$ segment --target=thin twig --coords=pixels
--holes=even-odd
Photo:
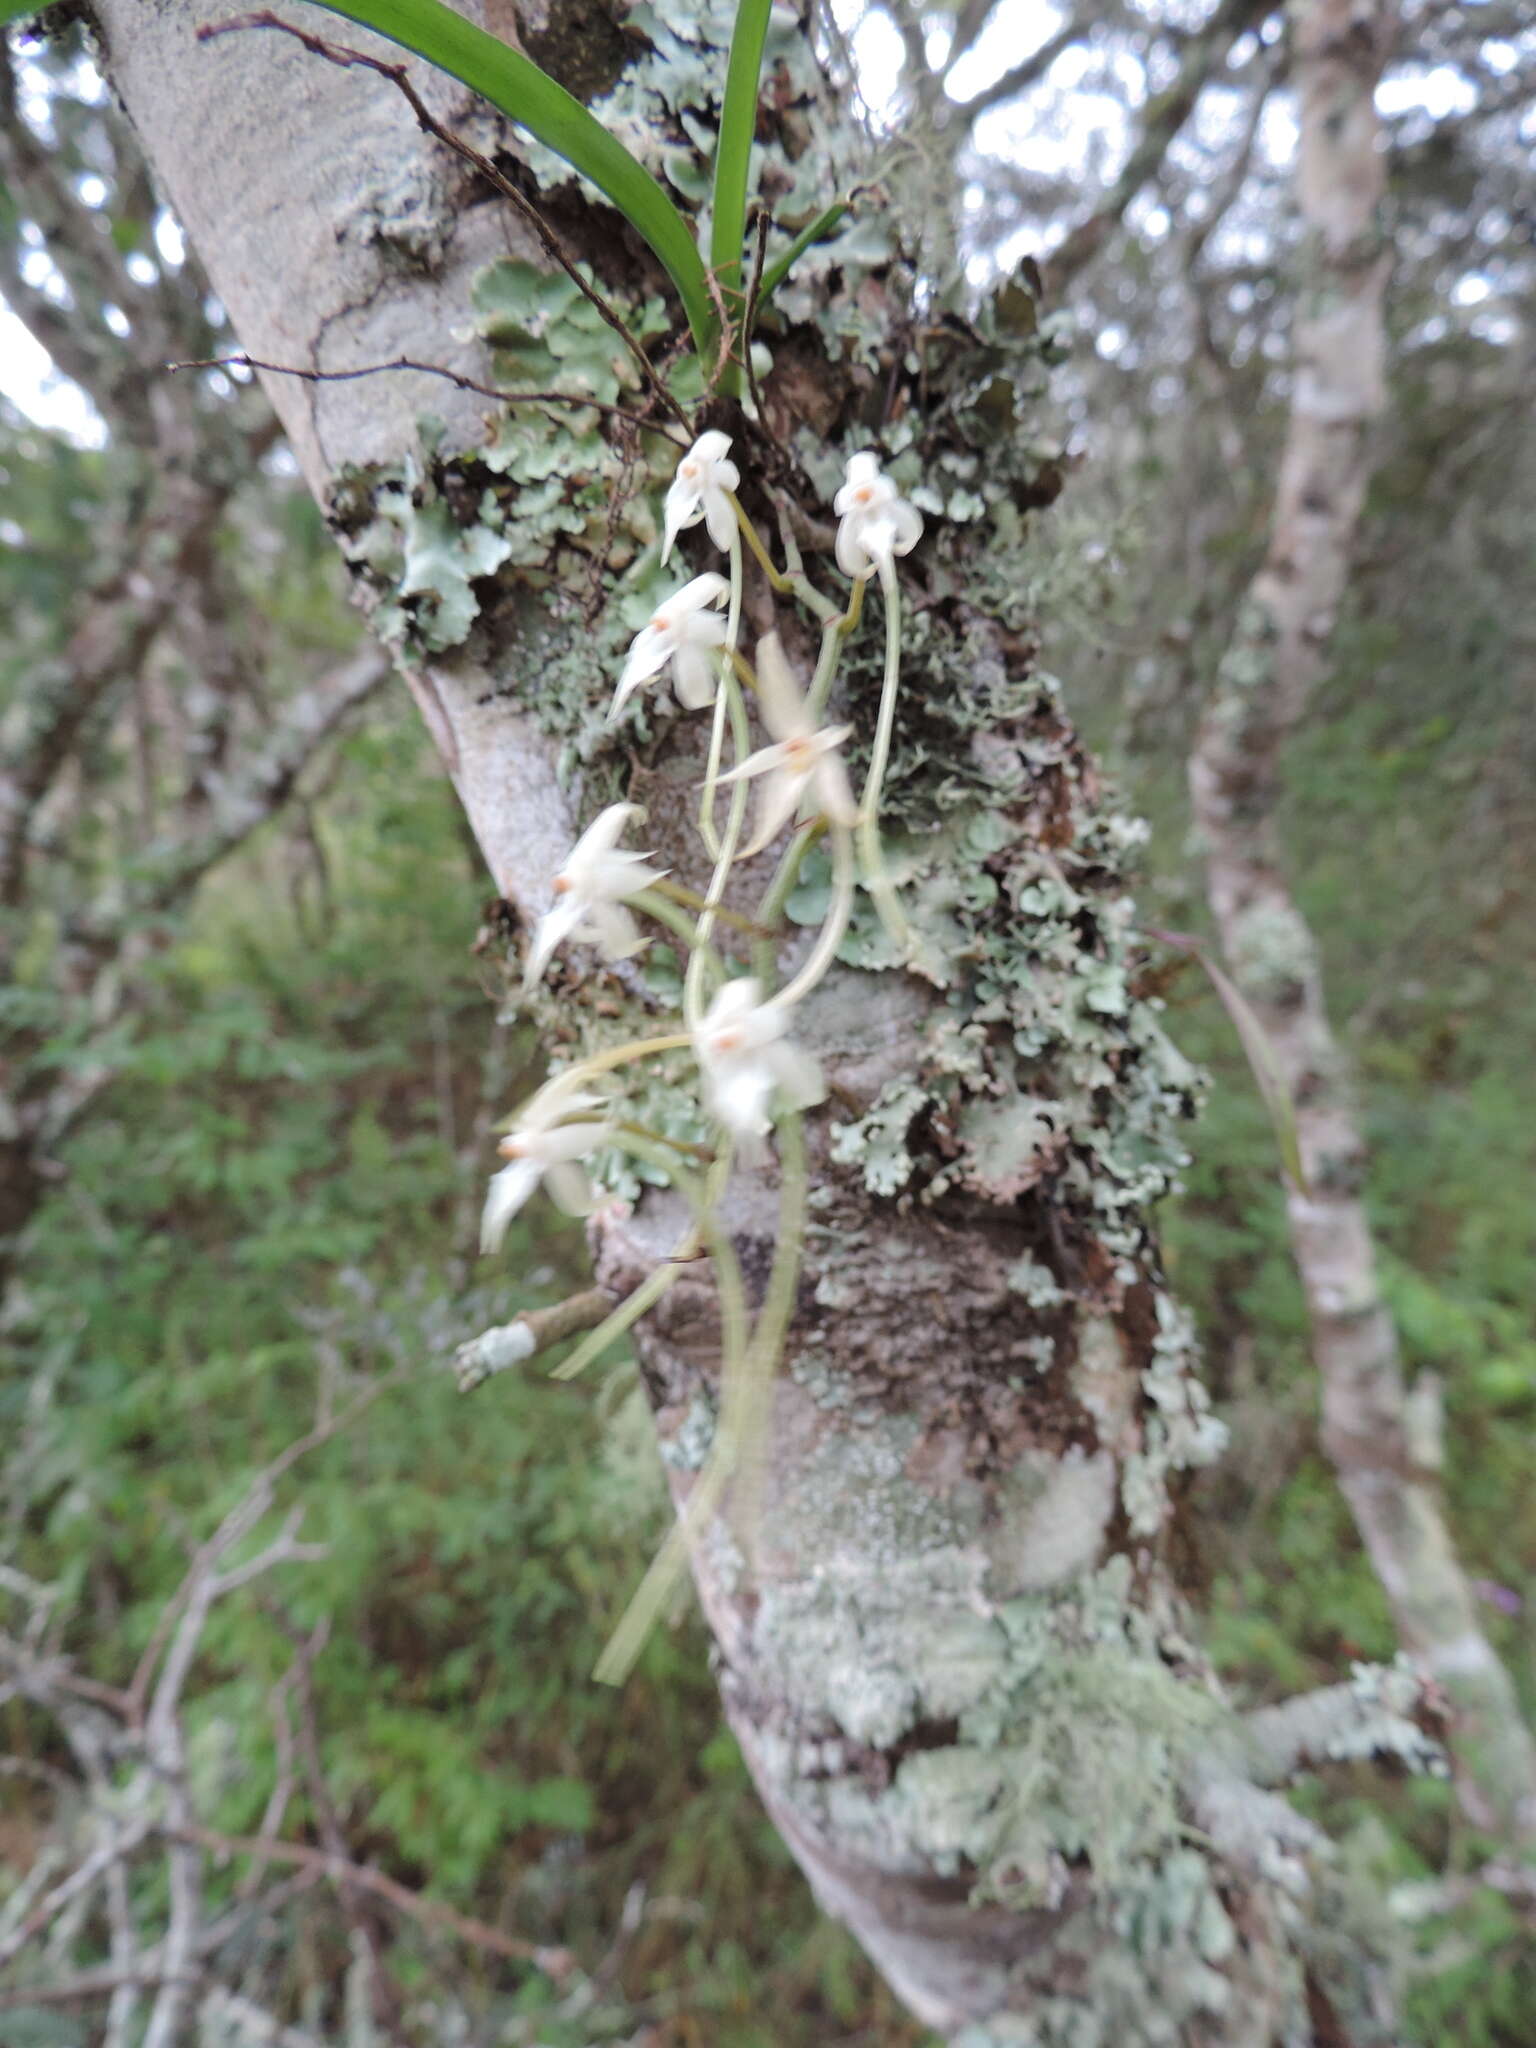
[[[267,28],[293,36],[307,51],[343,68],[362,67],[391,81],[405,98],[421,128],[465,160],[524,215],[549,259],[566,273],[619,338],[636,363],[645,384],[686,430],[691,426],[686,412],[661,382],[643,349],[620,316],[581,274],[531,200],[490,159],[436,120],[419,96],[404,65],[386,62],[349,46],[333,44],[265,10],[222,22],[201,25],[196,36],[202,42],[227,33]]]
[[[119,1696],[125,1716],[135,1727],[142,1724],[145,1704],[155,1672],[183,1610],[229,1548],[244,1537],[270,1508],[275,1486],[305,1454],[327,1442],[357,1419],[375,1400],[401,1383],[411,1366],[404,1360],[364,1388],[350,1403],[286,1447],[255,1477],[246,1493],[195,1554],[178,1589],[169,1600],[142,1655],[127,1693]]]
[[[312,382],[343,382],[389,372],[414,372],[439,377],[461,389],[510,405],[562,406],[593,410],[619,419],[641,430],[662,436],[680,448],[688,445],[666,427],[645,416],[589,396],[554,391],[514,392],[484,383],[444,366],[402,356],[378,363],[330,370],[279,364],[241,353],[221,357],[174,362],[165,365],[166,371],[246,369],[293,377]]]
[[[222,1857],[248,1856],[312,1871],[335,1882],[373,1893],[424,1925],[442,1929],[479,1948],[517,1962],[531,1962],[558,1982],[569,1975],[575,1963],[569,1950],[517,1938],[438,1901],[424,1899],[374,1867],[359,1864],[310,1845],[270,1841],[259,1837],[229,1836],[195,1824],[167,1832]]]

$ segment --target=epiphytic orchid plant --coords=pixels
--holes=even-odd
[[[637,636],[619,674],[612,717],[668,667],[684,715],[710,713],[711,728],[698,829],[713,870],[704,896],[696,897],[619,840],[640,818],[635,805],[612,804],[581,835],[553,881],[552,901],[529,945],[524,986],[534,986],[562,944],[589,941],[608,959],[628,958],[641,942],[638,920],[648,916],[682,939],[687,955],[679,1030],[607,1048],[564,1069],[512,1116],[484,1211],[483,1249],[495,1250],[515,1212],[542,1182],[560,1205],[579,1213],[592,1205],[582,1162],[615,1148],[657,1171],[683,1196],[691,1216],[681,1244],[556,1370],[564,1378],[582,1371],[654,1305],[696,1253],[712,1258],[722,1317],[721,1407],[713,1444],[682,1514],[597,1667],[604,1680],[623,1678],[684,1562],[689,1544],[735,1481],[750,1534],[753,1458],[762,1441],[772,1379],[798,1279],[807,1194],[800,1116],[824,1096],[819,1065],[795,1040],[796,1010],[834,965],[862,880],[894,940],[905,946],[907,929],[881,854],[877,816],[898,691],[901,614],[897,562],[920,538],[921,522],[867,450],[852,457],[834,508],[840,519],[837,555],[852,590],[841,608],[813,586],[799,565],[779,571],[735,492],[740,479],[726,435],[704,434],[680,460],[665,509],[668,538],[695,526],[728,561],[729,578],[707,569],[663,602]],[[862,790],[856,799],[840,750],[851,730],[824,723],[842,651],[861,617],[865,584],[878,574],[885,599],[886,655],[874,747]],[[711,1144],[699,1148],[627,1120],[608,1098],[615,1071],[685,1049],[692,1053]],[[781,1189],[776,1250],[763,1302],[752,1317],[729,1238],[717,1218],[732,1168],[764,1166],[776,1138]],[[775,592],[796,596],[821,625],[821,653],[803,693],[776,634],[763,636],[750,663],[738,647],[744,583],[744,541]],[[807,852],[823,836],[830,840],[832,889],[821,928],[780,986],[778,929]],[[789,834],[786,847],[751,919],[724,906],[733,869]],[[750,969],[733,973],[715,937],[722,920],[746,925],[756,938]],[[749,695],[769,743],[752,749]],[[756,831],[746,839],[746,810],[757,791]]]

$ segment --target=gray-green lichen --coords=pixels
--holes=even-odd
[[[827,1531],[824,1570],[809,1581],[765,1585],[756,1630],[763,1675],[788,1697],[822,1705],[821,1733],[812,1712],[802,1717],[807,1738],[821,1745],[809,1772],[792,1736],[775,1756],[773,1734],[762,1738],[776,1778],[807,1820],[884,1869],[965,1876],[978,1895],[1021,1906],[1056,1902],[1072,1867],[1087,1863],[1107,1886],[1177,1843],[1181,1787],[1190,1759],[1225,1714],[1220,1702],[1165,1665],[1158,1621],[1131,1600],[1129,1564],[1118,1559],[1046,1593],[994,1603],[985,1597],[962,1503],[947,1527],[944,1510],[929,1508],[924,1526],[893,1531],[876,1581],[851,1574],[850,1553]],[[900,1455],[890,1430],[857,1447],[865,1456]],[[827,1774],[825,1742],[835,1733],[844,1746],[844,1769]],[[889,1775],[851,1768],[859,1750],[884,1758]]]

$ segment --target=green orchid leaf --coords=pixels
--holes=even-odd
[[[828,237],[850,210],[850,202],[840,200],[828,208],[805,228],[778,259],[766,268],[760,283],[758,298],[759,307],[766,302],[783,282],[794,264],[807,249]]]
[[[710,303],[702,261],[686,222],[656,181],[615,137],[577,100],[526,57],[437,0],[318,0],[327,10],[369,28],[427,60],[475,90],[594,184],[641,234],[669,274],[681,300],[698,350],[707,357],[712,353],[717,326]]]
[[[733,31],[715,158],[712,202],[711,265],[733,332],[741,327],[744,308],[742,260],[751,153],[756,124],[762,56],[770,14],[770,0],[739,0]]]

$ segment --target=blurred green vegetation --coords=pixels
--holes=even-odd
[[[592,1685],[590,1667],[662,1528],[663,1486],[630,1366],[572,1387],[508,1375],[465,1400],[445,1368],[455,1340],[528,1304],[557,1297],[579,1273],[580,1238],[540,1203],[492,1270],[465,1271],[489,1149],[472,1144],[487,1078],[497,1113],[529,1085],[528,1048],[515,1043],[487,1066],[492,1009],[471,952],[484,888],[447,784],[402,699],[349,741],[324,801],[274,827],[205,889],[189,930],[158,959],[125,1072],[69,1145],[67,1169],[29,1235],[23,1283],[12,1296],[0,1409],[16,1564],[63,1587],[71,1622],[60,1643],[99,1682],[125,1685],[197,1543],[266,1463],[309,1427],[323,1398],[338,1404],[405,1356],[415,1368],[354,1427],[302,1460],[279,1490],[328,1553],[219,1604],[203,1642],[190,1725],[214,1826],[253,1832],[277,1772],[271,1693],[294,1660],[294,1637],[330,1618],[313,1685],[325,1772],[352,1854],[521,1937],[571,1947],[585,1969],[614,1960],[591,2010],[536,2025],[547,2048],[584,2048],[655,2021],[654,2039],[721,2046],[920,2039],[844,1934],[824,1923],[759,1806],[715,1702],[703,1630],[691,1615],[650,1643],[637,1678],[620,1694]],[[348,1958],[345,1920],[310,1900],[294,1922],[281,1991],[334,2025]],[[503,2019],[556,2001],[548,1979],[468,1952],[451,1965],[456,2002]],[[0,1739],[11,1754],[49,1762],[45,1729],[15,1705],[0,1710]],[[408,1987],[428,1968],[405,1924],[391,1965]],[[92,2022],[58,2020],[50,2041],[88,2043]],[[317,1823],[301,1789],[289,1809],[290,1834]]]

